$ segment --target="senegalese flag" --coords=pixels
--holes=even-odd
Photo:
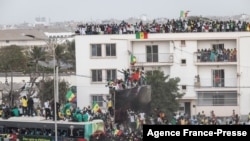
[[[122,131],[117,129],[114,130],[114,135],[119,136],[122,134]]]
[[[184,17],[184,11],[182,9],[180,12],[180,17]]]
[[[136,35],[136,39],[147,39],[148,37],[148,33],[146,32],[137,32]]]
[[[66,99],[70,102],[75,102],[76,100],[76,95],[71,91],[73,90],[68,90],[67,94],[66,95]]]
[[[187,17],[189,11],[185,11],[181,10],[180,13],[180,17],[184,17],[183,18]]]
[[[98,103],[94,101],[93,104],[93,108],[91,109],[95,112],[101,112],[101,110]]]
[[[130,64],[133,65],[136,63],[136,57],[132,54],[131,53],[130,60]]]
[[[96,134],[103,133],[105,132],[104,125],[105,127],[104,122],[93,123],[91,122],[87,122],[85,125],[84,132],[85,130],[84,135],[85,139],[89,140],[88,141],[90,140],[90,136]]]

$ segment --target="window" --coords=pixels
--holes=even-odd
[[[92,82],[102,82],[102,70],[92,70]]]
[[[92,95],[92,104],[93,106],[94,102],[98,103],[99,107],[103,107],[104,106],[103,102],[104,102],[103,96],[101,95]]]
[[[183,107],[179,107],[179,111],[184,111],[185,108]]]
[[[212,79],[213,87],[224,87],[224,70],[222,69],[218,70],[212,70],[212,78],[213,80]]]
[[[181,87],[183,91],[185,91],[187,87],[186,85],[182,85]]]
[[[186,64],[186,59],[181,59],[181,64],[184,65]]]
[[[92,56],[99,57],[103,56],[102,55],[101,46],[101,44],[92,44],[91,46]]]
[[[158,62],[158,46],[156,45],[149,45],[147,46],[146,46],[147,60],[147,62]]]
[[[218,105],[224,105],[224,95],[222,94],[214,94],[213,97],[213,105],[217,106]]]
[[[185,47],[186,46],[185,41],[186,40],[181,40],[181,47]]]
[[[111,80],[115,80],[117,77],[116,71],[117,72],[114,68],[113,70],[106,70],[107,75],[106,73],[107,77],[106,81],[107,79],[107,81]]]
[[[203,92],[198,92],[198,101],[197,105],[202,106],[237,106],[237,92],[235,91],[207,91]]]
[[[116,56],[116,44],[106,44],[106,56]]]
[[[224,44],[213,44],[212,46],[214,50],[223,50],[224,48]]]

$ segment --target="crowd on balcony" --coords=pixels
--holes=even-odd
[[[198,49],[197,52],[197,56],[198,62],[236,62],[237,60],[237,50],[236,48],[232,49],[218,48],[211,48],[213,49],[207,48],[209,49]]]
[[[250,31],[250,23],[245,21],[227,20],[228,21],[210,20],[206,20],[198,19],[200,20],[184,19],[171,19],[173,20],[169,20],[164,23],[157,23],[155,20],[151,23],[144,23],[141,21],[137,23],[133,24],[123,21],[121,23],[99,24],[88,23],[84,24],[79,24],[76,33],[82,35],[87,35],[108,34],[133,34],[137,32],[159,33],[168,33],[189,32],[239,32]]]

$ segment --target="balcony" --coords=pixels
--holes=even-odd
[[[135,66],[166,66],[173,65],[173,53],[146,53],[148,54],[143,53],[141,54],[134,54],[134,55],[136,58],[136,62]]]
[[[200,89],[215,90],[219,90],[217,89],[224,90],[235,90],[237,87],[237,78],[220,78],[220,80],[211,80],[211,78],[201,78],[199,82],[199,80],[195,80],[194,84],[194,88],[198,91],[200,91]]]
[[[237,63],[237,56],[235,55],[226,54],[224,53],[220,55],[216,54],[218,55],[211,55],[211,53],[209,52],[195,52],[194,55],[194,61],[196,65],[236,65]]]

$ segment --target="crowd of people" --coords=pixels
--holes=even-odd
[[[80,35],[88,35],[109,34],[133,34],[137,32],[159,33],[169,33],[190,32],[249,32],[250,30],[250,23],[245,21],[237,20],[229,20],[225,21],[219,20],[195,19],[171,19],[173,20],[169,20],[164,23],[157,23],[155,20],[151,23],[143,23],[143,21],[133,24],[123,21],[120,23],[98,24],[89,23],[81,24],[78,25],[78,30],[75,32]]]
[[[110,88],[111,89],[117,90],[121,90],[134,87],[136,86],[145,85],[147,84],[146,78],[146,74],[144,70],[144,67],[140,68],[138,68],[126,69],[118,70],[119,72],[123,74],[124,78],[112,80],[109,80],[106,86]]]
[[[93,141],[104,140],[115,140],[113,141],[120,140],[118,141],[124,140],[128,140],[141,141],[143,136],[143,132],[142,132],[144,124],[155,125],[232,125],[245,124],[240,122],[240,118],[238,114],[233,109],[232,115],[224,118],[217,117],[213,110],[211,113],[207,114],[203,111],[197,113],[197,115],[191,117],[187,114],[183,113],[177,113],[173,115],[175,116],[169,117],[158,108],[154,109],[150,115],[140,111],[135,111],[132,109],[127,109],[125,116],[127,117],[125,121],[118,123],[114,123],[114,111],[111,99],[108,99],[106,102],[109,108],[107,111],[101,110],[96,112],[93,107],[90,106],[81,108],[75,107],[69,102],[64,105],[61,109],[62,115],[58,114],[58,120],[68,120],[72,122],[86,122],[91,121],[97,119],[101,119],[104,121],[105,129],[105,133],[94,134],[89,138]],[[48,120],[53,120],[52,113],[45,115],[48,113],[39,111],[41,112],[34,112],[33,116],[41,116]],[[25,106],[22,113],[17,116],[28,116],[32,117],[30,113],[25,111]],[[41,134],[53,136],[53,132],[51,131],[44,130],[44,132],[39,133]],[[57,134],[62,136],[67,132],[62,130]],[[28,129],[21,131],[25,134],[31,133]],[[53,100],[49,101],[45,101],[44,105],[50,104]],[[248,118],[248,124],[250,121],[250,112]],[[12,116],[16,116],[12,110],[13,113]],[[69,114],[65,117],[64,114]],[[54,110],[48,108],[52,111]],[[25,97],[22,98],[25,100]]]
[[[226,49],[222,47],[218,47],[220,48],[215,48],[209,49],[211,48],[205,49],[200,49],[202,50],[198,49],[197,52],[197,58],[199,62],[236,62],[237,60],[237,50],[236,48],[232,49]]]

